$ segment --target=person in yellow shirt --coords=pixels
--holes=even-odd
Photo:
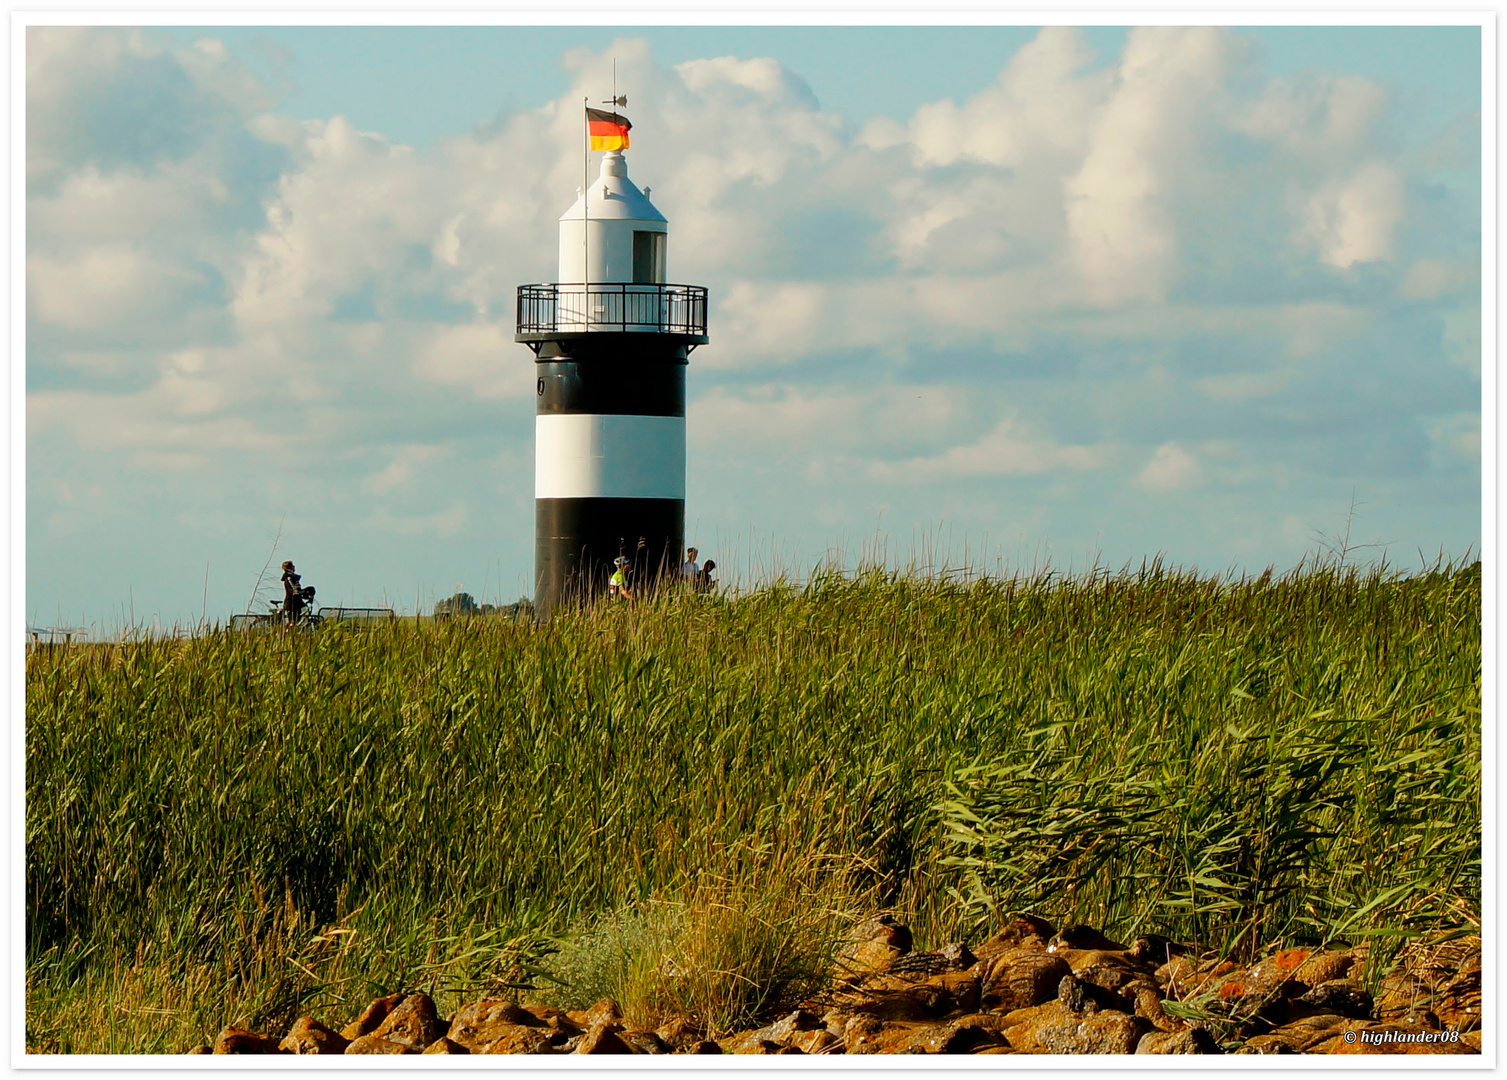
[[[619,555],[614,562],[615,569],[609,580],[609,595],[614,597],[631,598],[632,594],[628,583],[629,567],[629,560],[624,556]]]

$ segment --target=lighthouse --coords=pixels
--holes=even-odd
[[[542,619],[563,603],[588,601],[604,590],[618,556],[630,560],[630,582],[642,589],[678,572],[684,541],[686,461],[686,372],[691,351],[706,341],[706,288],[666,283],[668,222],[629,177],[626,156],[628,122],[617,114],[588,110],[593,147],[604,149],[597,176],[579,190],[576,201],[560,218],[558,280],[518,287],[516,338],[533,351],[536,377],[535,458],[535,608]]]

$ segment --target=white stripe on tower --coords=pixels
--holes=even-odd
[[[586,414],[547,414],[536,416],[536,499],[587,498],[635,498],[684,500],[686,487],[686,430],[684,417]]]

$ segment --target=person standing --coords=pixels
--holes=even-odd
[[[627,580],[629,571],[629,558],[619,555],[614,562],[615,569],[609,580],[609,594],[614,597],[631,598],[631,590]]]
[[[283,614],[287,620],[291,622],[297,619],[303,608],[303,599],[300,585],[301,579],[300,575],[295,572],[295,567],[293,561],[284,561],[282,565],[282,582],[284,589]]]
[[[687,550],[687,558],[681,568],[681,577],[683,582],[692,586],[697,585],[700,579],[701,569],[697,561],[698,549],[690,546]]]
[[[715,560],[708,559],[704,564],[696,580],[697,591],[713,591],[717,584],[713,576],[716,566]]]

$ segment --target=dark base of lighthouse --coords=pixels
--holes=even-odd
[[[547,618],[553,609],[564,603],[586,603],[605,592],[616,556],[623,555],[631,560],[630,584],[640,589],[677,574],[684,551],[684,500],[674,499],[584,498],[580,499],[536,499],[535,606],[538,617]]]

